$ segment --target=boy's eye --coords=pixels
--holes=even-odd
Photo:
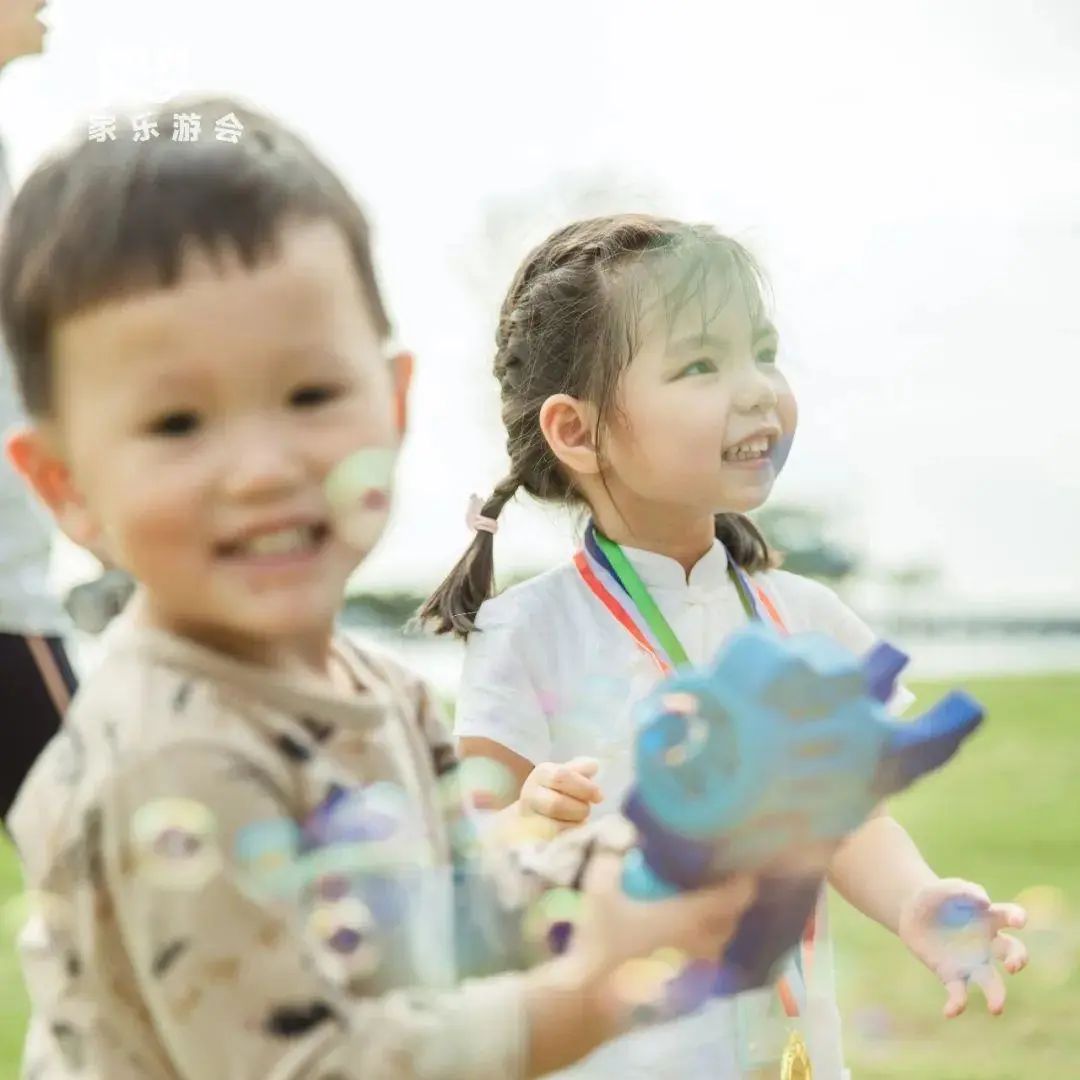
[[[301,407],[307,407],[319,405],[338,397],[341,391],[339,387],[331,385],[312,385],[302,387],[293,392],[290,398],[292,404]]]
[[[689,375],[708,373],[716,371],[716,366],[715,362],[708,358],[699,358],[682,369],[676,377],[679,378]]]
[[[149,428],[151,434],[174,437],[189,434],[195,430],[199,423],[199,416],[193,411],[179,411],[164,415],[152,423]]]

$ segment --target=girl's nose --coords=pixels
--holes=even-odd
[[[749,412],[756,411],[767,412],[776,408],[779,398],[776,385],[768,372],[763,370],[756,364],[752,364],[746,371],[745,376],[741,381],[735,398],[736,406],[742,411]]]

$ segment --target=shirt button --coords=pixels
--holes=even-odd
[[[686,601],[691,604],[705,604],[708,599],[707,595],[701,587],[697,586],[688,586],[686,593]]]

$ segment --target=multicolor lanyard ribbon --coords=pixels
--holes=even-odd
[[[573,557],[576,567],[585,584],[653,662],[664,676],[690,662],[686,652],[639,575],[619,545],[601,534],[591,520],[586,529],[583,548]],[[812,913],[805,928],[802,945],[795,958],[798,980],[781,977],[776,988],[785,1013],[790,1018],[798,1017],[805,1009],[808,981],[813,958],[815,939],[815,918]],[[729,552],[727,569],[749,620],[768,621],[783,635],[789,633],[771,598],[732,559]]]
[[[608,539],[590,522],[585,532],[584,547],[574,557],[575,564],[586,585],[664,674],[689,663],[687,654],[635,569],[618,544]],[[728,556],[727,571],[735,586],[748,619],[764,621],[765,616],[783,635],[788,632],[771,598]]]

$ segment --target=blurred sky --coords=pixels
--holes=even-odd
[[[781,351],[802,407],[798,440],[773,498],[827,506],[878,569],[925,557],[942,562],[948,593],[981,601],[1080,604],[1080,5],[1074,0],[805,0],[499,3],[469,0],[452,4],[315,0],[279,9],[243,0],[151,5],[133,0],[51,0],[49,53],[12,64],[0,80],[0,120],[16,183],[53,143],[110,105],[161,101],[182,91],[230,91],[299,126],[342,173],[375,219],[381,273],[401,337],[420,357],[393,526],[358,578],[361,585],[434,584],[469,540],[461,518],[469,491],[486,492],[504,471],[490,343],[499,291],[526,250],[577,205],[564,194],[593,185],[607,193],[589,209],[649,209],[712,222],[753,246],[774,282]],[[572,550],[566,517],[510,507],[495,546],[499,569],[540,567]],[[85,576],[86,565],[65,551],[60,577]]]

